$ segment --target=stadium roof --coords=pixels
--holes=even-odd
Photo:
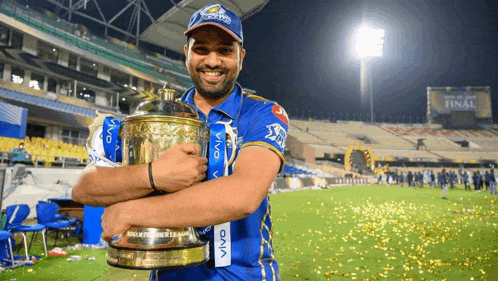
[[[186,41],[184,33],[187,28],[191,15],[200,8],[213,3],[213,0],[183,0],[171,8],[145,30],[140,36],[140,40],[154,44],[182,54],[184,45]],[[216,2],[226,7],[234,12],[243,20],[260,11],[270,0],[218,0]]]

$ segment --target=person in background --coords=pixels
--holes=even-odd
[[[486,190],[489,190],[490,188],[490,180],[491,182],[490,173],[489,175],[488,171],[485,171],[484,179],[485,183],[484,183],[486,187]]]
[[[479,190],[482,190],[484,185],[484,178],[481,172],[479,171],[477,172],[479,185]]]
[[[446,173],[445,169],[443,169],[441,175],[441,185],[443,189],[442,194],[442,199],[447,199],[446,196],[446,194],[448,190],[448,180],[449,174]]]
[[[469,178],[468,173],[464,171],[462,174],[462,177],[465,188],[465,190],[469,190],[470,192]]]
[[[436,182],[435,176],[433,172],[434,171],[431,171],[430,176],[430,187],[431,189],[435,188]]]
[[[408,187],[411,187],[412,186],[413,176],[412,172],[410,170],[407,175]]]
[[[477,172],[474,172],[473,174],[472,181],[473,179],[474,189],[476,191],[480,190],[479,189],[479,178]]]
[[[14,148],[12,151],[12,164],[14,165],[19,163],[23,163],[26,159],[26,157],[28,154],[28,153],[24,146],[24,143],[20,142],[22,143],[19,143],[18,147]]]
[[[402,171],[398,177],[398,184],[402,186],[400,187],[404,187],[404,175]]]
[[[456,175],[453,171],[450,171],[449,174],[449,180],[450,188],[453,189],[454,189],[455,185]]]
[[[497,195],[496,180],[493,169],[491,169],[490,172],[490,194],[495,195]]]

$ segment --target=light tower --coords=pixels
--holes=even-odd
[[[361,62],[361,93],[362,103],[366,103],[367,93],[370,97],[370,106],[371,122],[374,122],[373,105],[373,93],[372,70],[372,62],[369,69],[369,63],[374,58],[383,56],[385,30],[381,29],[369,24],[363,23],[356,31],[354,38],[354,47],[355,55]]]

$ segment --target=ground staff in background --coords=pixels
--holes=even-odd
[[[453,189],[454,189],[455,185],[456,178],[456,174],[452,171],[450,171],[449,174],[449,180],[450,188]]]
[[[490,175],[488,171],[485,171],[484,178],[486,189],[487,190],[491,189],[490,188],[490,183],[491,179]]]
[[[431,190],[433,188],[435,188],[436,182],[435,176],[433,172],[434,171],[431,171],[430,176],[430,186]]]
[[[412,172],[410,170],[407,175],[408,187],[411,187],[412,186],[413,176]]]
[[[475,190],[476,191],[480,189],[479,184],[479,177],[477,173],[478,172],[474,172],[473,176],[472,178]]]
[[[442,193],[442,199],[447,199],[446,196],[446,195],[448,188],[448,179],[449,175],[447,174],[446,173],[445,169],[443,169],[441,175],[441,185],[443,190]]]
[[[493,194],[497,195],[496,180],[494,173],[494,171],[492,168],[490,171],[490,193]]]
[[[95,206],[107,206],[102,217],[103,238],[107,240],[122,233],[132,225],[158,228],[203,227],[202,233],[212,236],[214,225],[230,222],[231,247],[231,261],[224,265],[215,264],[213,255],[208,263],[184,269],[165,271],[152,271],[151,280],[279,280],[279,268],[274,256],[273,245],[273,233],[268,191],[277,174],[283,167],[284,161],[283,152],[288,129],[288,118],[283,108],[277,104],[257,96],[243,94],[241,86],[236,83],[245,55],[241,22],[233,12],[218,4],[213,4],[200,9],[193,14],[186,32],[187,40],[185,47],[186,65],[195,87],[186,91],[181,100],[195,107],[201,119],[209,123],[224,122],[229,124],[237,136],[235,164],[229,168],[229,175],[200,183],[205,176],[206,159],[199,157],[194,145],[189,144],[174,146],[152,164],[153,181],[157,189],[168,192],[164,195],[142,198],[152,192],[147,165],[134,165],[116,168],[98,167],[84,174],[73,189],[73,200]]]
[[[484,182],[485,180],[481,172],[479,170],[477,173],[478,177],[479,187],[479,191],[480,190],[484,188]]]
[[[469,190],[470,192],[471,187],[470,189],[469,181],[469,177],[468,173],[464,171],[462,175],[463,180],[465,188],[465,190]]]

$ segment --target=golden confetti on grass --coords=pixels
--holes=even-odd
[[[354,277],[360,280],[392,279],[401,280],[444,280],[444,277],[454,277],[447,280],[455,280],[464,273],[484,281],[490,265],[496,263],[497,240],[488,241],[498,224],[498,213],[496,209],[497,198],[484,198],[483,194],[469,193],[462,190],[451,190],[449,196],[454,193],[454,200],[440,200],[440,190],[414,189],[391,187],[368,186],[366,187],[343,187],[326,190],[286,193],[271,196],[272,203],[277,199],[279,208],[273,210],[275,229],[279,231],[274,240],[277,260],[280,264],[282,279],[304,280],[305,279],[316,280],[317,274],[326,280],[332,277],[348,279]],[[294,275],[299,271],[299,279]]]

